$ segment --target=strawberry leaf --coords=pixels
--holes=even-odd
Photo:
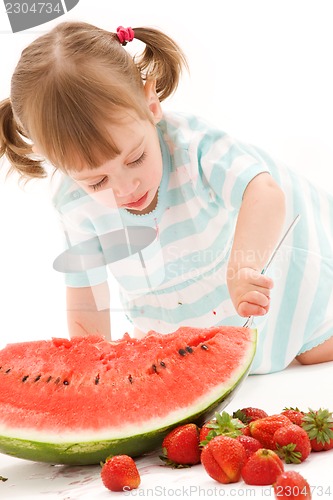
[[[301,452],[297,451],[295,451],[296,446],[297,445],[293,443],[289,443],[288,445],[281,446],[277,444],[276,447],[276,452],[280,458],[284,460],[286,464],[290,464],[292,463],[296,464],[300,464],[302,460],[301,461],[302,456]]]
[[[249,422],[249,420],[244,412],[240,410],[235,411],[237,412],[233,412],[233,417],[238,419],[245,424],[248,424]]]
[[[302,428],[306,431],[308,435],[310,440],[315,440],[319,443],[324,444],[329,443],[332,438],[333,440],[333,422],[332,413],[328,409],[324,409],[320,408],[317,412],[309,408],[309,412],[304,415],[303,419]]]
[[[218,435],[215,430],[211,430],[206,436],[204,440],[200,441],[199,447],[203,447],[207,444],[215,437]],[[208,425],[207,426],[208,428]]]
[[[175,462],[162,455],[160,455],[159,458],[164,462],[165,466],[172,467],[170,468],[176,469],[187,468],[191,467],[191,465],[185,464],[178,464]]]
[[[203,447],[204,446],[215,437],[219,435],[225,435],[234,438],[242,434],[241,429],[245,427],[243,423],[236,418],[232,418],[227,412],[222,412],[222,414],[215,412],[215,419],[210,422],[205,426],[210,429],[211,429],[203,441],[200,442],[200,446]]]

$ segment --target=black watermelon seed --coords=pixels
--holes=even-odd
[[[47,383],[51,381],[52,377],[53,376],[49,376],[46,382],[47,382]]]
[[[154,363],[152,366],[152,368],[153,372],[157,373],[157,367]]]
[[[131,375],[130,376],[129,374],[128,379],[131,384],[133,383],[133,379]]]
[[[95,385],[98,385],[99,383],[100,378],[98,374],[95,378],[95,382],[94,380]]]
[[[187,346],[186,349],[187,352],[192,353],[193,353],[193,348],[189,346]]]
[[[12,370],[10,368],[5,371],[6,374],[10,372]]]
[[[179,349],[178,351],[181,356],[185,356],[186,354],[186,350],[184,349]]]
[[[208,350],[208,346],[204,344],[202,344],[201,347],[202,349],[207,350]]]
[[[161,365],[164,369],[166,366],[165,362],[161,361],[160,362],[160,367]]]
[[[36,382],[40,380],[41,376],[42,375],[38,375],[35,379],[34,382]]]
[[[69,385],[69,381],[65,380],[64,380],[63,384],[65,385]]]
[[[29,375],[25,375],[22,379],[22,382],[24,382],[28,379]]]

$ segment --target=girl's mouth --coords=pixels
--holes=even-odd
[[[147,200],[148,196],[148,192],[146,192],[142,197],[135,201],[136,202],[128,203],[124,204],[124,207],[131,208],[139,208],[143,206]]]

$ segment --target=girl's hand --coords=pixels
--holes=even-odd
[[[243,267],[231,273],[229,268],[228,285],[230,296],[238,314],[243,317],[254,316],[260,316],[264,315],[268,312],[270,304],[270,291],[273,287],[273,282],[271,278],[263,275],[258,271],[249,267]]]

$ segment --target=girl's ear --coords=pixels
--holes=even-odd
[[[162,118],[163,114],[160,102],[156,92],[156,80],[148,80],[145,84],[144,91],[147,103],[150,110],[153,116],[155,124],[157,124]]]

